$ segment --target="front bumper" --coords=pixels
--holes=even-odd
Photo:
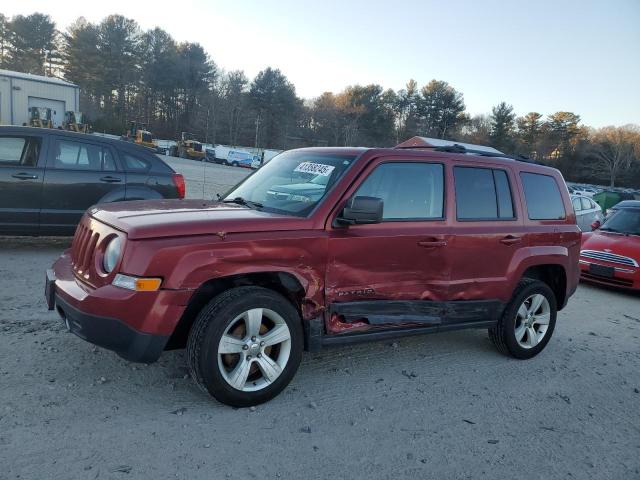
[[[75,278],[68,253],[64,253],[47,273],[45,288],[45,295],[49,309],[56,309],[70,331],[86,341],[113,351],[129,361],[149,363],[156,361],[163,351],[183,312],[192,292],[188,290],[161,290],[154,292],[135,292],[110,285],[105,285],[98,288],[90,288]]]
[[[636,290],[640,290],[640,269],[633,267],[594,261],[581,258],[579,263],[581,280],[591,283],[593,283],[626,289]],[[602,266],[613,269],[613,277],[603,276],[593,272],[590,267],[592,264]]]

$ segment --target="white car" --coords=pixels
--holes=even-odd
[[[576,220],[579,227],[582,231],[590,231],[592,230],[591,226],[593,222],[598,221],[602,222],[604,218],[601,207],[590,198],[583,195],[571,195],[572,204],[576,215]]]

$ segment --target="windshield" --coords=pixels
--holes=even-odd
[[[622,233],[634,235],[640,235],[640,209],[630,208],[624,208],[616,211],[609,217],[606,220],[604,224],[601,228],[602,231],[609,231],[618,233]]]
[[[301,151],[290,151],[278,155],[248,178],[225,195],[224,200],[231,201],[239,199],[258,205],[265,210],[299,216],[307,216],[352,163],[357,156],[352,154],[343,155],[326,153],[327,154]]]

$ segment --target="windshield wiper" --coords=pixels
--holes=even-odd
[[[232,199],[225,199],[224,198],[223,203],[235,203],[243,206],[247,206],[251,208],[258,209],[263,208],[263,204],[261,203],[247,200],[242,197],[236,197]]]

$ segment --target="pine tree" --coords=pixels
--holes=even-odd
[[[512,106],[505,103],[504,101],[492,108],[490,139],[493,147],[506,152],[513,150],[513,136],[515,117]]]

